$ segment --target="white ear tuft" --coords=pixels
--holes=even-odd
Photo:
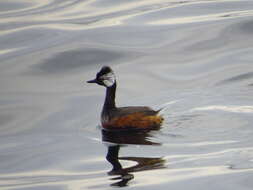
[[[109,72],[109,73],[103,75],[99,78],[102,80],[106,87],[110,87],[114,84],[116,80],[115,76],[113,72]]]

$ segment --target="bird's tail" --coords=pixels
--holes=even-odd
[[[157,113],[157,114],[161,112],[162,111],[164,111],[169,107],[167,106],[175,103],[178,101],[170,101],[172,102],[168,102],[162,105],[161,108],[156,111]]]

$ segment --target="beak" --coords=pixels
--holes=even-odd
[[[97,81],[98,80],[95,79],[87,81],[87,83],[97,83]]]

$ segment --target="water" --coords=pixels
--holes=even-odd
[[[180,1],[176,0],[138,1],[92,0],[83,1],[73,0],[51,0],[43,1],[11,0],[0,2],[0,141],[0,189],[22,190],[61,189],[114,189],[119,186],[128,189],[186,189],[222,189],[251,190],[253,186],[253,127],[253,65],[253,2],[249,0],[194,0]],[[84,82],[93,78],[102,65],[110,65],[116,73],[118,82],[117,101],[119,106],[134,105],[146,105],[155,108],[165,107],[162,113],[166,121],[161,130],[148,133],[134,134],[110,134],[101,132],[99,118],[104,98],[104,89],[98,86],[88,84]]]

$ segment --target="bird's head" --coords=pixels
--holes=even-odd
[[[89,83],[95,83],[99,85],[105,86],[106,87],[110,87],[114,85],[116,81],[116,78],[113,71],[112,70],[109,66],[103,66],[100,71],[96,74],[96,78],[92,80],[86,81]]]

